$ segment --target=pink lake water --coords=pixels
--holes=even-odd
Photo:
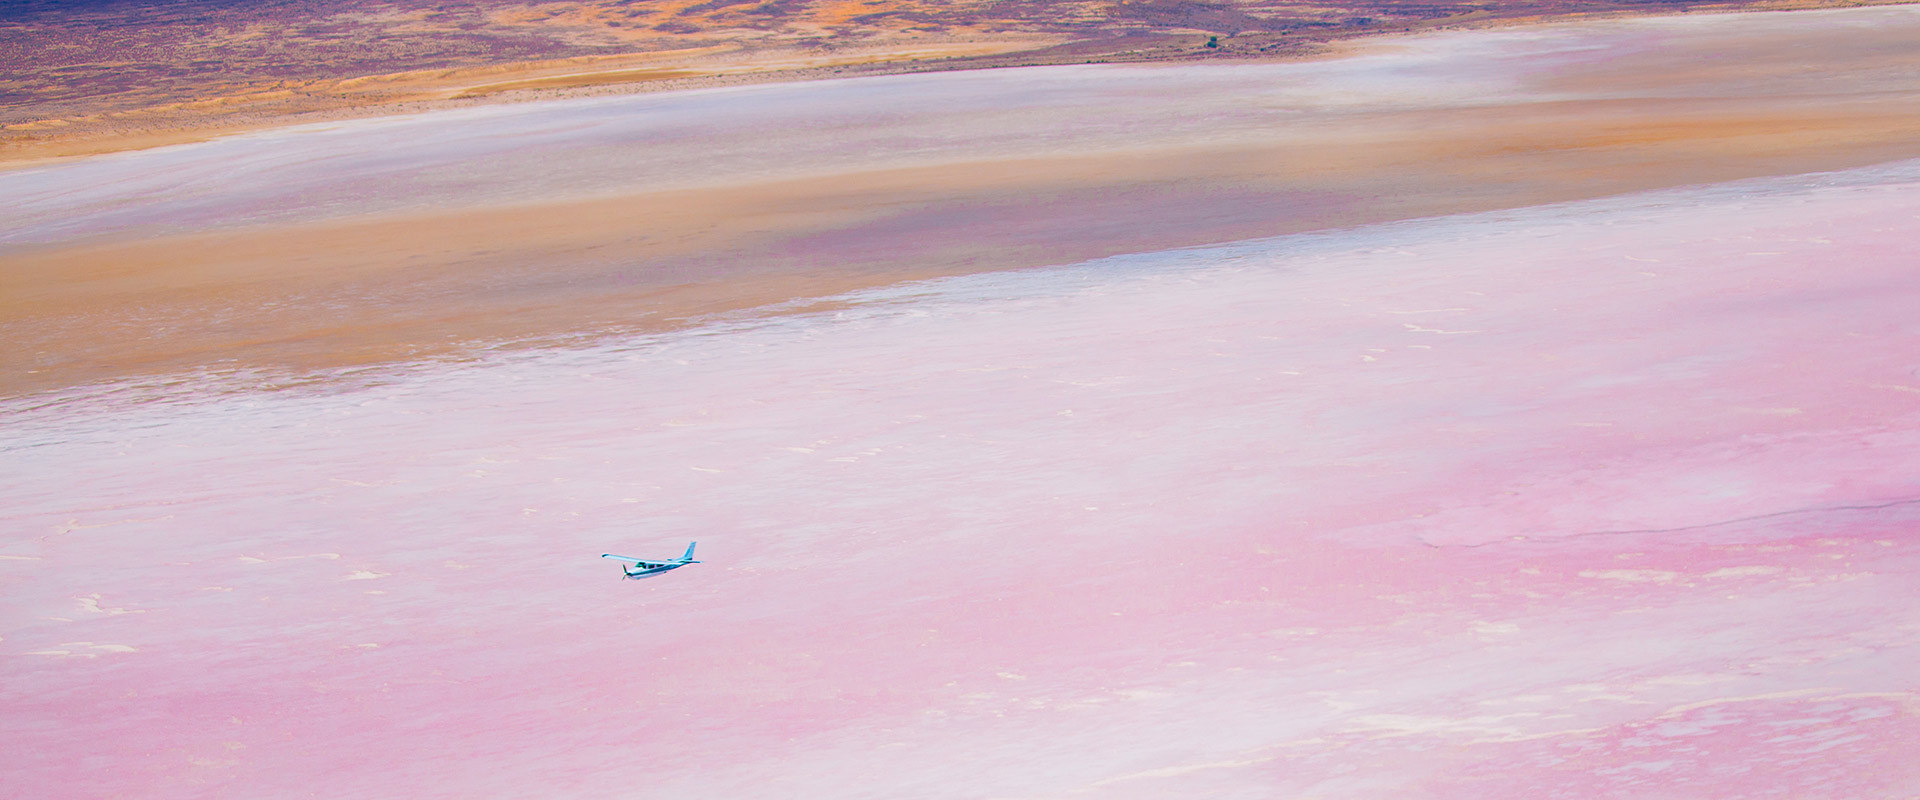
[[[213,373],[6,401],[0,415],[0,770],[9,797],[905,798],[1479,798],[1912,797],[1920,787],[1920,347],[1920,164],[1103,259],[1083,265],[919,283],[851,296],[837,312],[719,319],[685,332],[447,363],[303,376]],[[702,564],[630,583],[601,552],[668,558],[696,539]]]

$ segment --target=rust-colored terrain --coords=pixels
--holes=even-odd
[[[1340,2],[1125,0],[500,0],[477,2],[386,0],[0,0],[0,162],[98,152],[194,139],[224,130],[341,115],[498,100],[901,71],[1071,62],[1298,57],[1340,39],[1375,33],[1575,15],[1854,5],[1824,0],[1752,3],[1681,0],[1351,0]]]

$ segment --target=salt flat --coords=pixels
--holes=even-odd
[[[760,266],[723,268],[714,290],[775,305],[506,347],[496,340],[352,366],[209,348],[167,367],[44,382],[0,402],[0,705],[0,764],[15,792],[42,797],[1354,797],[1874,797],[1920,792],[1906,743],[1916,739],[1920,386],[1911,245],[1920,216],[1920,162],[1910,160],[1461,213],[1196,244],[1237,228],[1205,215],[1084,260],[905,281],[913,265],[845,281],[784,283]],[[204,197],[147,200],[103,178],[94,194],[46,192],[42,218],[16,218],[9,276],[76,252],[155,253],[199,237],[259,237],[260,246],[377,224],[288,195],[248,204],[210,167]],[[114,292],[269,318],[309,313],[292,300],[268,309],[218,279],[195,285],[105,263],[37,291],[93,299],[45,341],[78,341],[114,323]],[[1619,50],[1554,44],[1623,30],[1609,25],[1510,38],[1417,40],[1379,64],[1489,47],[1530,71],[1546,53],[1604,62]],[[381,218],[464,195],[375,191],[409,168],[346,146],[336,168],[310,167],[307,187],[361,186]],[[1220,75],[1067,70],[1061,86],[1255,92]],[[274,288],[396,285],[275,282],[335,268],[319,246],[292,256],[193,267],[235,277],[266,263]],[[1817,138],[1782,162],[1748,149],[1710,168],[1768,172],[1883,151]],[[672,556],[694,539],[705,564],[626,583],[600,552]],[[1711,150],[1734,139],[1677,137],[1675,149],[1512,152],[1521,164]],[[1432,162],[1432,179],[1467,197],[1498,182],[1471,159]],[[1040,211],[979,234],[1097,239]],[[1624,42],[1684,41],[1715,19],[1631,30]],[[883,228],[807,226],[808,235],[870,248]],[[509,299],[523,272],[449,272]],[[390,297],[341,294],[341,307],[384,325]],[[474,301],[421,291],[422,307],[445,315]],[[527,207],[476,206],[447,215],[530,214],[561,191]],[[537,147],[524,153],[530,197],[542,192]],[[1188,143],[1183,124],[1128,122]],[[1388,173],[1353,170],[1337,178],[1353,190]],[[545,321],[579,325],[581,309],[562,303]],[[937,240],[977,229],[902,227]],[[363,136],[375,125],[284,136]],[[995,147],[1062,147],[1014,135]],[[413,275],[366,258],[368,274]]]
[[[38,796],[264,794],[655,797],[1484,796],[1873,795],[1911,791],[1919,779],[1900,744],[1914,737],[1920,380],[1910,311],[1920,290],[1905,253],[1920,207],[1920,164],[1731,186],[1129,257],[1072,267],[937,281],[846,297],[843,311],[708,326],[570,350],[525,352],[258,393],[243,375],[7,409],[7,702],[14,784]],[[675,551],[696,538],[706,563],[642,584],[624,584],[599,551]]]

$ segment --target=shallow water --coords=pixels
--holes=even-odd
[[[834,313],[724,318],[687,331],[358,372],[211,374],[16,399],[0,410],[3,699],[1,761],[15,790],[31,796],[1233,797],[1882,796],[1920,791],[1920,773],[1898,743],[1915,740],[1920,420],[1920,277],[1911,270],[1920,163],[1106,259],[1092,264],[916,283],[853,295]],[[670,557],[695,539],[704,564],[626,583],[600,552]]]

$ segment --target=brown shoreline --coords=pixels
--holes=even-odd
[[[636,190],[623,196],[359,217],[109,241],[85,237],[0,255],[0,396],[29,394],[123,377],[227,366],[299,371],[447,356],[498,345],[679,328],[713,315],[921,278],[1075,262],[1085,259],[1429,216],[1519,207],[1726,180],[1857,167],[1920,156],[1920,90],[1866,91],[1855,74],[1920,75],[1920,43],[1906,30],[1820,32],[1809,27],[1794,38],[1832,53],[1830,94],[1775,94],[1770,87],[1805,70],[1805,57],[1760,34],[1717,43],[1747,58],[1739,64],[1678,54],[1549,79],[1543,94],[1472,107],[1335,114],[1272,141],[1210,146],[1162,142],[1134,151],[1040,158],[990,157],[694,189]],[[1632,97],[1632,87],[1694,86],[1702,97]],[[1549,98],[1567,87],[1630,96],[1576,103]]]
[[[0,282],[0,314],[11,342],[0,360],[5,395],[222,363],[302,370],[455,354],[493,343],[681,328],[710,315],[924,278],[1065,263],[1106,256],[1449,214],[1504,209],[1731,179],[1849,168],[1920,155],[1920,142],[1906,137],[1904,115],[1888,113],[1874,126],[1863,120],[1787,116],[1735,125],[1669,120],[1664,135],[1584,158],[1569,158],[1579,144],[1609,136],[1583,114],[1501,138],[1420,136],[1410,120],[1406,139],[1339,148],[1322,142],[1319,170],[1247,169],[1296,162],[1298,149],[1196,151],[1137,161],[1108,156],[1040,164],[1012,162],[896,170],[763,185],[166,237],[12,253]]]
[[[173,102],[126,108],[109,106],[36,115],[30,103],[0,118],[0,171],[107,153],[202,141],[222,136],[288,126],[494,104],[893,74],[1087,63],[1151,63],[1292,61],[1332,55],[1355,43],[1397,35],[1626,18],[1908,5],[1920,0],[1790,0],[1708,3],[1654,9],[1598,3],[1598,10],[1551,10],[1580,5],[1522,1],[1495,10],[1421,20],[1401,20],[1326,31],[1231,34],[1219,48],[1206,45],[1219,36],[1197,31],[1111,36],[1077,36],[1071,33],[1013,33],[994,36],[868,35],[855,45],[765,46],[726,37],[693,39],[693,45],[561,58],[353,75],[331,79],[223,85],[211,79]]]

